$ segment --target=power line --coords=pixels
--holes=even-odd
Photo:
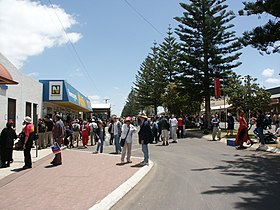
[[[165,35],[159,31],[152,23],[148,20],[131,4],[126,0],[123,1],[133,10],[147,23],[158,33],[163,36]]]
[[[50,1],[52,0],[48,0],[58,20],[60,24],[63,31],[64,31],[65,35],[67,38],[77,58],[82,68],[87,75],[88,76],[87,78],[91,81],[93,85],[96,89],[99,94],[100,92],[96,85],[95,84],[95,83],[91,77],[91,76],[88,71],[77,50],[76,49],[75,45],[73,43],[69,37],[64,26],[63,26],[62,22],[59,17],[54,7],[52,2]]]

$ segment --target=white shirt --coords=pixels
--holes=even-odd
[[[117,121],[115,122],[114,122],[113,126],[112,130],[113,128],[113,133],[114,135],[118,135],[118,124],[121,122]]]
[[[175,117],[169,120],[169,122],[171,127],[176,127],[178,123],[177,119]]]
[[[90,132],[93,132],[95,128],[96,130],[98,127],[96,123],[95,122],[91,122],[89,125],[90,129]]]
[[[122,130],[121,139],[122,139],[126,138],[126,142],[129,143],[133,142],[132,141],[132,137],[133,133],[137,130],[135,126],[134,128],[134,126],[130,124],[130,130],[127,125],[128,124],[123,124],[122,126]],[[128,132],[129,130],[129,134]]]

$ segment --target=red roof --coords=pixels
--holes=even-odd
[[[18,84],[18,82],[13,81],[13,79],[9,72],[8,71],[1,63],[0,66],[0,84]]]

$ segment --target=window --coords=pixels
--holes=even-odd
[[[26,115],[24,116],[27,116],[32,117],[31,112],[31,103],[27,102],[26,103]]]
[[[6,120],[13,120],[15,126],[16,124],[16,100],[14,99],[8,98],[8,119]]]

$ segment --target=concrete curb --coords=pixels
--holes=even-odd
[[[149,166],[144,166],[139,170],[131,177],[117,188],[109,194],[103,199],[90,208],[88,209],[91,210],[100,210],[100,209],[104,210],[108,210],[112,207],[122,198],[133,188],[145,177],[152,168],[154,165],[154,164],[150,159],[149,164]]]

